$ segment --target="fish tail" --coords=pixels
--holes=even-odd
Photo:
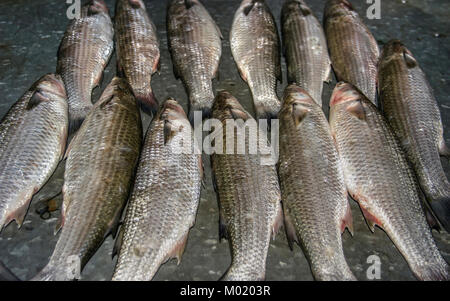
[[[450,233],[450,196],[446,196],[438,198],[433,198],[430,202],[431,207],[434,213],[445,230],[449,233]]]
[[[144,94],[137,93],[135,96],[137,101],[141,108],[144,112],[152,116],[155,116],[156,112],[158,111],[159,105],[158,101],[155,96],[152,90],[151,89],[148,93]]]
[[[0,281],[20,281],[20,279],[15,275],[0,261]]]

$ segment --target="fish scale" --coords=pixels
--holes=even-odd
[[[212,86],[212,80],[216,77],[222,52],[221,40],[222,36],[218,27],[204,6],[197,0],[172,0],[168,8],[167,25],[169,48],[173,62],[175,76],[183,81],[189,98],[189,117],[192,122],[194,111],[203,111],[203,117],[209,116],[214,98],[214,94]]]
[[[121,235],[117,245],[120,249],[118,259],[112,280],[128,281],[133,280],[151,280],[163,263],[172,257],[177,257],[180,263],[189,230],[194,224],[201,190],[202,172],[201,156],[192,152],[182,153],[179,148],[178,138],[185,137],[186,141],[193,142],[192,128],[182,108],[175,100],[169,99],[165,103],[149,128],[139,163],[135,184],[129,203]]]
[[[76,275],[67,272],[74,269],[81,270],[92,256],[108,234],[115,228],[128,195],[140,150],[142,132],[140,114],[134,98],[127,83],[122,79],[115,77],[105,90],[100,99],[95,105],[78,132],[69,145],[64,178],[63,194],[64,198],[61,221],[62,225],[61,233],[53,253],[48,264],[33,280],[73,280]],[[74,257],[79,260],[79,264],[72,265],[68,262]]]
[[[379,49],[376,41],[370,31],[357,13],[348,0],[329,0],[326,5],[324,15],[324,26],[332,65],[338,81],[345,81],[354,85],[370,100],[377,106],[376,91],[377,65],[379,57]]]
[[[277,83],[277,79],[281,80],[280,47],[278,33],[275,20],[268,7],[264,1],[243,0],[234,17],[230,35],[230,44],[233,56],[243,80],[247,82],[251,91],[256,112],[257,117],[262,119],[275,117],[280,107],[280,102],[276,93]]]
[[[380,61],[378,75],[380,96],[383,112],[394,130],[407,154],[409,161],[413,164],[420,184],[435,213],[447,231],[450,231],[450,186],[440,160],[440,154],[450,156],[443,137],[443,127],[438,105],[428,82],[423,72],[409,50],[399,40],[394,40],[387,43],[384,47]]]
[[[280,180],[287,235],[291,243],[295,240],[303,245],[315,279],[340,281],[347,280],[356,280],[347,263],[344,256],[341,235],[342,231],[347,227],[352,230],[352,217],[343,175],[343,169],[325,116],[321,108],[306,91],[295,85],[286,87],[283,106],[279,114],[280,124],[280,158],[278,171]]]
[[[345,182],[348,190],[351,195],[359,204],[369,225],[373,231],[376,224],[387,233],[407,262],[417,278],[423,280],[449,280],[448,266],[442,257],[433,239],[422,208],[420,191],[414,173],[407,160],[395,136],[387,122],[372,103],[351,85],[341,82],[335,88],[331,101],[330,122],[331,128],[343,166]]]
[[[116,40],[116,44],[119,72],[124,74],[130,85],[136,98],[147,112],[155,113],[158,108],[158,104],[153,93],[151,86],[151,81],[152,75],[157,71],[160,59],[159,41],[157,35],[156,27],[149,17],[144,3],[140,0],[117,0],[115,20]]]
[[[271,235],[276,233],[282,221],[280,189],[276,172],[274,165],[262,165],[261,155],[252,155],[226,154],[226,131],[224,131],[224,154],[213,153],[212,158],[215,185],[219,200],[221,237],[226,237],[230,241],[232,261],[229,268],[221,280],[234,281],[248,281],[263,280],[265,276],[266,259]],[[246,112],[234,97],[227,92],[220,92],[216,98],[213,108],[213,117],[221,121],[225,128],[226,120],[240,119],[247,120],[253,117]],[[247,134],[245,138],[246,149],[248,149],[249,138]]]
[[[113,41],[114,29],[106,5],[103,0],[92,0],[81,8],[80,17],[73,20],[69,25],[61,42],[58,53],[57,73],[61,75],[66,87],[68,98],[69,110],[70,132],[76,131],[92,108],[91,96],[94,87],[99,85],[103,71],[109,60],[114,48]]]
[[[61,77],[52,74],[48,74],[39,79],[11,108],[0,123],[0,164],[2,168],[0,172],[0,230],[14,219],[21,227],[32,197],[51,177],[63,155],[66,144],[68,127],[67,104],[67,97]]]
[[[288,82],[295,83],[307,91],[319,105],[322,105],[322,100],[323,82],[330,80],[331,65],[325,35],[321,25],[305,2],[300,0],[290,0],[285,2],[282,11],[282,21],[284,52],[286,57],[288,69]]]

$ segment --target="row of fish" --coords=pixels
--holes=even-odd
[[[359,203],[369,224],[382,227],[399,249],[418,278],[426,280],[448,279],[448,267],[436,247],[423,214],[421,193],[412,164],[427,198],[444,227],[449,227],[449,185],[439,161],[439,153],[448,155],[443,138],[443,130],[438,107],[423,73],[411,53],[398,41],[387,43],[379,61],[378,45],[347,0],[329,0],[325,13],[325,33],[307,5],[301,0],[286,0],[282,15],[284,48],[288,66],[288,81],[297,84],[287,87],[282,105],[276,94],[277,79],[281,81],[280,46],[275,20],[264,1],[244,0],[236,13],[231,30],[231,49],[241,75],[251,89],[257,118],[280,118],[280,160],[278,168],[261,165],[259,155],[212,155],[212,163],[220,210],[221,236],[231,240],[232,263],[222,280],[262,280],[265,276],[265,263],[270,239],[284,222],[289,241],[303,244],[315,278],[319,280],[355,280],[342,251],[341,233],[346,227],[353,231],[347,192]],[[59,49],[57,75],[45,75],[12,107],[0,125],[0,162],[7,166],[1,174],[0,228],[15,219],[21,225],[31,198],[46,182],[63,156],[68,133],[78,130],[67,149],[63,207],[58,229],[62,232],[49,263],[35,280],[73,280],[73,257],[80,268],[84,266],[109,233],[116,234],[118,222],[131,191],[123,225],[118,234],[116,250],[119,256],[113,280],[150,280],[163,262],[172,257],[181,258],[189,230],[194,224],[203,173],[200,155],[176,152],[178,136],[186,136],[191,126],[185,113],[176,100],[168,100],[159,108],[151,87],[151,76],[158,70],[160,53],[156,30],[141,0],[117,0],[115,26],[119,78],[114,78],[95,106],[91,102],[91,90],[99,84],[102,72],[112,54],[114,29],[105,4],[100,0],[93,0],[82,9],[82,17],[70,23]],[[190,103],[190,117],[198,110],[221,121],[252,118],[231,94],[222,91],[214,98],[212,79],[216,76],[221,53],[221,32],[198,0],[172,0],[169,6],[167,27],[175,75],[183,80]],[[323,82],[330,79],[331,63],[338,79],[352,84],[338,83],[331,100],[330,127],[321,109]],[[142,127],[136,99],[144,110],[155,115],[141,150]],[[385,120],[376,107],[377,75],[379,92]]]

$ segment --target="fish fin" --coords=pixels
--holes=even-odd
[[[154,72],[155,74],[155,72],[158,73],[159,76],[161,73],[161,62],[160,57],[159,57],[153,68]]]
[[[9,270],[4,263],[0,261],[0,281],[20,281],[20,279]]]
[[[99,106],[102,110],[103,109],[115,98],[115,95],[111,95],[109,98],[101,102]]]
[[[284,218],[284,225],[285,229],[289,247],[292,251],[294,246],[294,242],[295,242],[300,245],[300,242],[297,235],[294,224],[289,214],[289,210],[285,210],[287,209],[285,207]]]
[[[310,110],[306,108],[301,105],[297,104],[293,104],[292,107],[292,117],[294,121],[296,127],[304,120],[310,111]]]
[[[219,240],[221,243],[222,239],[224,239],[228,240],[229,239],[229,235],[227,230],[227,226],[225,220],[221,211],[219,209]]]
[[[345,230],[347,228],[352,236],[354,236],[353,220],[352,213],[350,205],[350,204],[347,200],[347,206],[346,211],[342,219],[341,224],[341,232],[342,234]]]
[[[252,2],[244,8],[244,13],[247,17],[253,8],[254,8],[255,4],[259,2],[260,3],[264,3],[264,0],[252,0]]]
[[[26,110],[31,110],[40,104],[41,102],[48,101],[48,98],[45,97],[40,90],[36,90],[30,99],[27,105]]]
[[[346,109],[349,113],[353,115],[357,118],[362,121],[365,121],[366,119],[366,114],[362,103],[359,101],[360,102],[356,102],[353,104],[348,106]]]
[[[76,140],[79,134],[79,132],[77,132],[73,137],[68,146],[66,149],[63,159],[63,160],[67,159],[69,155],[71,150],[76,143]]]
[[[25,204],[10,213],[7,217],[5,221],[4,225],[0,225],[0,227],[8,225],[8,224],[14,220],[17,224],[19,229],[23,226],[23,222],[28,211],[29,206],[31,201],[31,197],[29,196],[25,198],[29,199],[25,203]]]
[[[245,74],[241,68],[240,69],[238,65],[238,69],[240,76],[244,82],[248,82],[247,80],[247,76],[246,78]]]
[[[373,234],[375,230],[375,226],[379,226],[381,229],[382,227],[381,223],[369,210],[359,203],[360,205],[361,210],[370,229]]]
[[[165,144],[169,143],[172,138],[176,135],[176,133],[182,130],[181,126],[177,128],[174,126],[170,120],[164,120],[164,144]]]
[[[432,211],[429,207],[425,205],[425,202],[421,202],[424,204],[424,211],[427,222],[431,229],[433,230],[433,229],[439,232],[441,231],[441,228],[436,217],[434,215]]]
[[[158,101],[155,96],[152,90],[146,95],[135,95],[135,97],[141,109],[147,114],[151,116],[155,116],[157,111],[158,111],[159,106]]]
[[[435,199],[429,202],[434,213],[444,229],[449,233],[450,233],[450,197],[444,197],[440,199]]]
[[[141,8],[141,2],[138,0],[128,0],[128,1],[132,8],[137,9]]]
[[[54,233],[55,237],[62,228],[65,222],[65,218],[63,213],[62,211],[64,210],[61,210],[61,213],[59,217],[58,218],[54,231]]]
[[[405,51],[404,50],[403,54],[405,62],[408,68],[414,68],[418,66],[418,64],[416,60],[412,55]]]
[[[178,266],[181,262],[181,259],[185,249],[187,242],[189,231],[189,229],[181,238],[181,239],[177,241],[173,248],[168,254],[165,261],[166,261],[171,258],[176,258],[177,260],[177,264]]]
[[[446,144],[444,139],[442,138],[441,137],[439,148],[439,154],[444,157],[447,157],[445,158],[450,159],[450,149]]]
[[[187,10],[188,8],[188,10],[196,4],[196,2],[192,0],[185,0],[185,5]]]
[[[112,252],[112,258],[119,254],[120,251],[123,243],[124,231],[124,227],[125,226],[121,225],[116,238],[114,244]]]
[[[275,239],[275,238],[278,233],[284,222],[284,218],[283,211],[281,205],[280,205],[276,216],[274,220],[274,222],[272,226],[272,237],[274,241]]]

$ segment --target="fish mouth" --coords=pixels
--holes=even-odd
[[[339,82],[336,86],[333,92],[330,102],[330,107],[345,102],[357,100],[361,98],[361,95],[356,88],[352,85],[348,83],[344,82]]]
[[[307,91],[299,86],[295,85],[296,84],[292,84],[288,86],[287,86],[284,92],[283,99],[284,103],[286,104],[290,104],[295,102],[308,103],[312,104],[315,102],[314,101]]]

